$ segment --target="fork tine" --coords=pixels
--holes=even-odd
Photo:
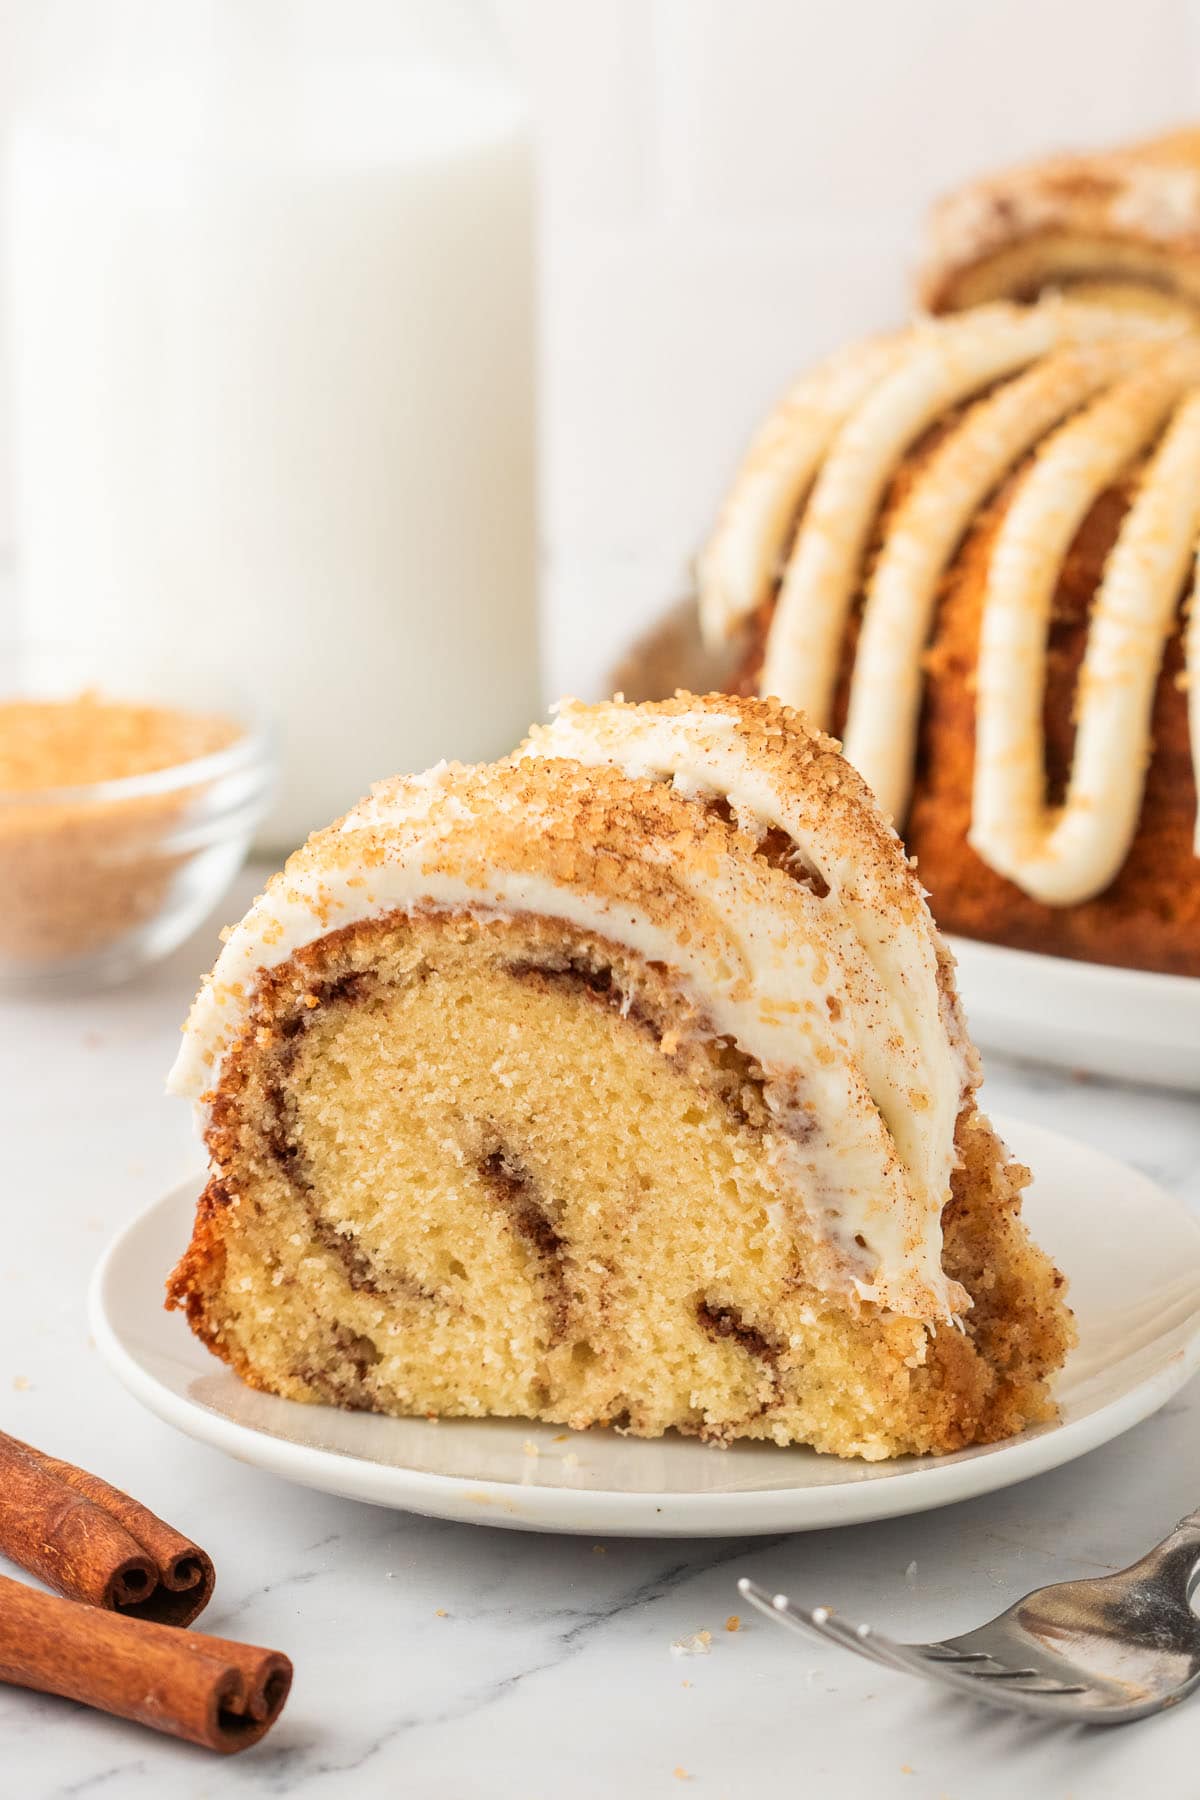
[[[886,1658],[876,1654],[869,1627],[847,1627],[825,1608],[806,1609],[795,1605],[783,1594],[772,1595],[744,1577],[737,1583],[739,1592],[767,1616],[805,1637],[816,1637],[835,1642],[874,1662],[889,1666]]]
[[[738,1592],[767,1617],[801,1631],[806,1636],[811,1629],[810,1622],[797,1611],[791,1608],[788,1598],[782,1594],[772,1594],[755,1582],[743,1577],[737,1581]]]
[[[797,1609],[792,1609],[786,1595],[779,1594],[772,1595],[760,1586],[746,1578],[740,1578],[737,1584],[739,1593],[752,1604],[765,1616],[802,1636],[809,1637],[821,1635],[809,1618]]]
[[[823,1608],[817,1608],[812,1615],[814,1625],[829,1639],[883,1666],[896,1670],[905,1670],[907,1666],[891,1653],[901,1648],[866,1624],[854,1626]]]
[[[1039,1689],[1028,1688],[1023,1690],[1030,1692],[1074,1693],[1087,1691],[1082,1685],[1063,1683],[1035,1668],[1027,1666],[1018,1668],[1003,1664],[994,1656],[981,1651],[964,1651],[952,1642],[935,1642],[908,1646],[931,1663],[958,1670],[970,1680],[1013,1680],[1033,1677],[1046,1685]],[[992,1664],[990,1668],[978,1667],[984,1663]]]
[[[935,1642],[927,1644],[909,1646],[930,1662],[961,1669],[962,1674],[969,1678],[988,1680],[1036,1677],[1047,1684],[1040,1688],[1026,1688],[1020,1691],[1030,1692],[1074,1694],[1087,1691],[1084,1685],[1061,1683],[1033,1668],[1012,1669],[999,1664],[996,1658],[982,1651],[964,1651],[951,1642]],[[990,1669],[982,1669],[974,1665],[989,1663],[996,1665]]]
[[[1087,1691],[1083,1685],[1059,1683],[1032,1670],[1010,1671],[984,1671],[965,1669],[959,1672],[934,1662],[929,1662],[930,1678],[984,1701],[1018,1706],[1026,1696],[1048,1699],[1068,1698]],[[1034,1676],[1034,1681],[1026,1680],[1025,1676]]]
[[[776,1618],[781,1617],[775,1612],[774,1597],[769,1592],[748,1578],[742,1577],[737,1582],[737,1588],[740,1595],[747,1600],[766,1616]]]
[[[978,1681],[995,1680],[1016,1680],[1031,1677],[1045,1680],[1041,1672],[1031,1667],[1015,1668],[1001,1666],[994,1668],[983,1669],[976,1667],[967,1667],[962,1672],[970,1678]]]
[[[771,1597],[767,1591],[754,1581],[746,1577],[740,1577],[736,1583],[739,1594],[750,1601],[761,1610],[770,1611]]]
[[[867,1640],[878,1661],[894,1669],[969,1694],[978,1699],[1019,1705],[1019,1697],[1025,1695],[1053,1698],[1072,1695],[1085,1691],[1082,1687],[1056,1683],[1032,1669],[1011,1670],[1000,1668],[983,1670],[978,1667],[978,1652],[963,1658],[961,1664],[945,1657],[929,1657],[924,1654],[925,1646],[904,1644],[866,1627],[870,1634]],[[853,1647],[847,1633],[848,1628],[842,1625],[837,1640]],[[983,1683],[1000,1683],[997,1687],[983,1687]],[[983,1655],[983,1661],[993,1660]]]
[[[758,1610],[775,1622],[807,1638],[815,1637],[819,1638],[824,1635],[813,1614],[804,1609],[793,1607],[787,1596],[780,1593],[772,1595],[757,1585],[744,1578],[738,1582],[739,1592],[753,1603]]]
[[[902,1644],[866,1624],[857,1627],[820,1607],[809,1611],[788,1604],[788,1615],[783,1615],[776,1599],[775,1610],[783,1616],[797,1617],[830,1640],[895,1671],[909,1673],[968,1692],[974,1688],[976,1697],[985,1698],[984,1692],[976,1684],[983,1681],[998,1681],[1006,1684],[1005,1692],[1055,1696],[1084,1690],[1046,1681],[1037,1670],[980,1669],[976,1660],[993,1661],[982,1653],[969,1653],[963,1659],[965,1666],[958,1668],[949,1659],[924,1656],[925,1645]]]
[[[876,1647],[887,1649],[893,1666],[978,1699],[1019,1707],[1023,1695],[1052,1699],[1086,1691],[1082,1686],[1058,1683],[1031,1668],[1015,1670],[1002,1668],[980,1669],[978,1660],[989,1661],[995,1660],[976,1652],[958,1662],[951,1658],[925,1656],[923,1645],[909,1645],[882,1640],[875,1634]]]
[[[794,1605],[785,1594],[772,1594],[744,1577],[737,1582],[739,1593],[762,1613],[805,1638],[817,1637],[837,1644],[877,1664],[967,1694],[976,1700],[1019,1710],[1061,1713],[1052,1704],[1060,1698],[1069,1702],[1076,1695],[1087,1691],[1084,1686],[1059,1683],[1033,1669],[979,1668],[979,1662],[995,1663],[995,1659],[982,1652],[961,1652],[946,1644],[903,1644],[865,1625],[853,1626],[824,1607],[808,1609]],[[1027,1696],[1033,1705],[1024,1705]]]

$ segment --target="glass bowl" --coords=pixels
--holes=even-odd
[[[0,986],[12,989],[82,987],[122,980],[169,952],[209,915],[246,857],[254,832],[271,802],[275,763],[271,729],[255,710],[200,681],[118,683],[96,676],[97,665],[79,653],[27,646],[0,652],[0,702],[95,698],[169,710],[181,726],[222,723],[237,732],[223,747],[141,773],[65,785],[34,787],[0,783]]]

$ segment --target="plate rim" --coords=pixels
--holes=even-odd
[[[1200,977],[1067,957],[947,931],[942,934],[957,960],[963,954],[989,960],[996,958],[1010,964],[1017,960],[1036,968],[1049,968],[1059,980],[1090,986],[1099,977],[1107,986],[1131,988],[1146,982],[1160,996],[1170,996],[1184,1005],[1200,1007]]]
[[[957,962],[959,989],[975,1039],[985,1050],[1100,1077],[1182,1093],[1200,1092],[1200,977],[1091,962],[947,933],[946,941]]]
[[[450,1519],[525,1530],[649,1537],[751,1535],[829,1528],[915,1514],[1006,1488],[1075,1460],[1119,1436],[1157,1411],[1200,1369],[1200,1305],[1185,1322],[1189,1333],[1165,1364],[1081,1418],[1043,1426],[975,1452],[925,1460],[867,1480],[857,1477],[811,1486],[684,1492],[521,1484],[492,1477],[449,1474],[367,1459],[350,1451],[303,1445],[227,1416],[170,1388],[128,1348],[106,1302],[108,1286],[128,1244],[153,1216],[198,1194],[203,1175],[179,1182],[140,1211],[111,1240],[93,1270],[87,1297],[88,1323],[103,1361],[135,1400],[181,1433],[251,1466],[322,1492],[389,1508]],[[1135,1174],[1200,1238],[1200,1222],[1183,1201],[1152,1178],[1089,1144],[1035,1123],[997,1115],[996,1129],[1087,1151],[1121,1172]]]

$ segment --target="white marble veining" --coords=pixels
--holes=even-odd
[[[58,1701],[0,1688],[0,1793],[16,1800],[200,1800],[204,1796],[300,1795],[302,1800],[510,1800],[809,1794],[908,1800],[1121,1800],[1131,1793],[1194,1794],[1200,1698],[1163,1718],[1109,1733],[1064,1732],[966,1706],[819,1644],[810,1650],[754,1618],[726,1633],[742,1572],[913,1636],[959,1631],[1041,1581],[1120,1567],[1200,1500],[1200,1388],[1196,1383],[1156,1418],[1071,1467],[1008,1491],[916,1518],[774,1540],[596,1543],[440,1523],[337,1501],[255,1473],[172,1433],[121,1392],[89,1345],[82,1298],[98,1251],[118,1227],[199,1163],[185,1108],[160,1096],[193,980],[213,948],[209,932],[133,987],[81,1000],[0,1002],[0,1188],[8,1226],[0,1253],[0,1425],[108,1475],[200,1539],[216,1558],[220,1585],[202,1627],[288,1650],[296,1662],[296,1683],[284,1718],[263,1745],[230,1763]],[[1200,1208],[1200,1103],[1193,1097],[1093,1083],[1045,1070],[991,1062],[986,1097],[992,1106],[1073,1134],[1137,1165]],[[672,1656],[671,1641],[706,1626],[714,1635],[708,1656]]]

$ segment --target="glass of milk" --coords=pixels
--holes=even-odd
[[[45,85],[18,122],[12,143],[7,261],[11,311],[20,584],[27,621],[40,637],[85,641],[120,692],[153,688],[191,665],[253,689],[279,722],[283,765],[280,798],[262,841],[280,851],[346,809],[373,780],[449,757],[474,761],[507,751],[539,710],[534,522],[532,157],[524,110],[490,38],[487,11],[457,0],[92,0],[87,65]]]

